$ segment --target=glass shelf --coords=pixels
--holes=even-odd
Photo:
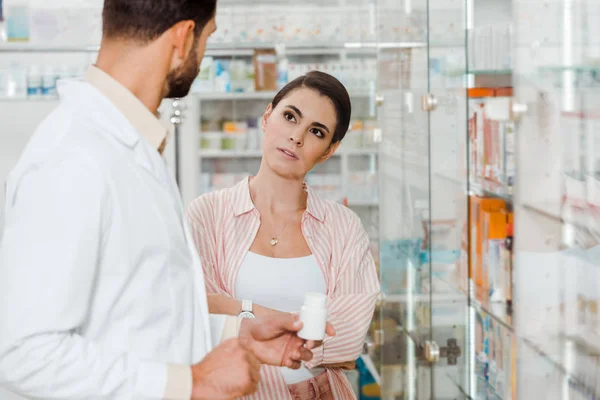
[[[491,302],[483,302],[475,299],[471,299],[471,304],[476,310],[481,311],[492,317],[493,319],[514,334],[515,332],[513,324],[513,318],[511,313],[509,313],[508,307],[506,303]]]
[[[309,42],[305,43],[296,43],[286,44],[286,55],[333,55],[342,53],[359,54],[371,54],[375,55],[378,49],[402,49],[419,48],[426,47],[426,43],[422,42],[345,42],[336,43],[326,42],[325,43],[317,42],[314,43]],[[51,53],[96,52],[100,49],[98,45],[79,45],[71,46],[47,44],[19,43],[2,43],[0,46],[0,52]],[[206,51],[206,56],[252,56],[255,49],[272,49],[275,47],[273,43],[243,43],[208,43]]]
[[[509,75],[513,73],[513,69],[493,69],[487,70],[474,69],[466,71],[466,74],[475,75]]]
[[[512,189],[503,183],[491,181],[483,178],[479,178],[475,179],[472,179],[469,185],[469,193],[480,196],[485,196],[499,198],[504,200],[508,203],[512,203]],[[454,176],[452,176],[447,173],[436,173],[433,177],[465,187],[466,186],[466,182]]]
[[[44,103],[59,102],[59,99],[56,97],[41,97],[37,98],[33,97],[3,97],[5,98],[0,98],[0,102],[13,102],[17,103],[21,102],[36,103]]]
[[[569,71],[572,71],[580,73],[584,73],[588,72],[595,73],[600,73],[600,65],[577,65],[575,66],[548,66],[538,68],[542,72],[553,72],[557,73]]]
[[[493,197],[503,199],[508,203],[512,203],[512,188],[508,187],[506,184],[489,180],[482,178],[472,179],[469,184],[469,188],[471,193],[476,195],[483,196]]]
[[[591,351],[588,347],[583,346],[575,341],[564,338],[557,338],[550,343],[542,346],[529,339],[523,338],[517,338],[518,342],[535,353],[537,357],[541,357],[551,363],[552,365],[568,383],[569,390],[581,393],[587,393],[590,397],[586,398],[600,399],[600,392],[595,374],[600,368],[600,352]]]
[[[28,43],[0,43],[0,53],[5,52],[30,53],[93,53],[99,50],[99,45],[92,45],[88,46],[84,45],[75,46],[34,44]]]
[[[277,91],[255,91],[253,92],[196,92],[190,93],[189,97],[197,98],[201,100],[272,100],[277,93]],[[370,91],[350,91],[349,94],[351,98],[367,98],[371,96]]]
[[[565,213],[561,213],[561,209],[569,206],[562,206],[558,203],[539,203],[531,204],[527,203],[523,205],[523,208],[558,224],[569,224],[581,230],[587,230],[590,228],[584,221],[579,221],[572,217],[564,216]],[[585,217],[585,215],[581,215],[581,217]]]

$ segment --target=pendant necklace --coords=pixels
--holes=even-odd
[[[279,239],[278,239],[283,232],[286,227],[289,223],[291,221],[289,221],[285,223],[277,235],[275,235],[270,239],[269,243],[271,246],[275,246],[279,243]],[[255,204],[254,199],[251,192],[250,193],[250,197],[252,202]],[[305,199],[304,202],[305,204],[307,201],[307,199]]]
[[[290,222],[286,222],[278,234],[272,237],[269,243],[270,243],[271,246],[273,246],[277,245],[279,241],[278,238],[281,234],[285,228],[288,224]]]

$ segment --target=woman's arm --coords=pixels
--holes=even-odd
[[[241,301],[224,294],[208,294],[208,301],[209,313],[214,314],[219,314],[237,316],[242,310]],[[257,304],[253,304],[253,312],[256,317],[261,317],[269,315],[284,313],[283,312],[268,308]]]
[[[357,359],[362,352],[364,341],[373,316],[376,300],[380,290],[380,286],[375,264],[369,246],[369,239],[357,216],[353,215],[353,219],[348,228],[348,241],[341,259],[343,263],[340,267],[340,275],[333,278],[337,280],[333,296],[328,300],[329,320],[336,332],[336,337],[326,337],[322,346],[313,350],[314,356],[313,361],[304,364],[310,368],[318,366],[344,365]]]

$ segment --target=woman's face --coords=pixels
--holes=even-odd
[[[275,108],[269,105],[262,119],[262,126],[264,134],[263,155],[263,160],[272,171],[285,178],[302,178],[318,163],[324,162],[332,155],[339,146],[339,142],[331,144],[336,127],[336,112],[332,103],[328,98],[309,88],[301,87],[290,92],[287,97],[283,98]]]

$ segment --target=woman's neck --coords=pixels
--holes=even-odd
[[[259,211],[268,212],[274,215],[300,211],[306,208],[307,195],[304,189],[303,183],[303,179],[288,179],[278,176],[270,171],[261,170],[257,174],[250,182],[250,192],[255,205]]]

